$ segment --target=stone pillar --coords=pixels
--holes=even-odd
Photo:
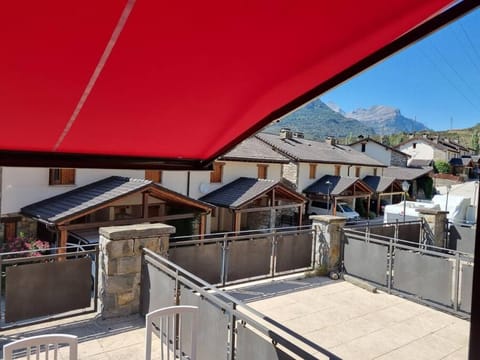
[[[140,298],[141,258],[142,253],[141,249],[146,248],[162,255],[166,255],[169,247],[169,236],[176,231],[173,226],[162,224],[140,224],[124,226],[105,227],[99,229],[100,237],[99,244],[100,248],[99,292],[100,311],[103,318],[108,318],[133,314],[139,312]]]
[[[312,227],[316,230],[316,234],[315,265],[318,270],[323,270],[327,273],[333,270],[338,270],[341,259],[341,240],[342,234],[341,230],[346,223],[346,218],[342,217],[327,215],[313,215],[309,217],[312,221]]]
[[[442,247],[446,246],[447,217],[448,211],[439,210],[431,209],[417,209],[419,216],[424,219],[428,227],[427,231],[430,231],[433,236],[434,242],[434,246]]]

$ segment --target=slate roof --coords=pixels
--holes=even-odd
[[[427,167],[431,167],[433,163],[433,160],[429,159],[411,159],[408,163],[408,167],[417,168]]]
[[[368,175],[363,178],[362,181],[366,183],[370,188],[376,192],[380,192],[378,193],[384,192],[389,189],[389,188],[396,180],[395,178],[391,177],[378,176],[374,176]]]
[[[321,178],[313,183],[303,190],[304,193],[317,194],[329,194],[334,196],[342,194],[346,190],[356,183],[358,181],[360,181],[360,179],[356,177],[350,177],[340,176],[326,175]],[[326,183],[329,181],[330,185]]]
[[[396,178],[394,179],[399,180],[414,180],[423,176],[424,176],[433,171],[433,168],[429,167],[422,168],[398,167],[389,167],[383,170],[383,176]]]
[[[340,145],[331,145],[326,142],[320,142],[299,138],[283,139],[278,135],[263,133],[259,133],[255,136],[268,144],[286,156],[296,161],[315,163],[320,163],[357,165],[381,167],[387,167],[384,164],[348,146]]]
[[[385,148],[385,149],[393,151],[405,157],[410,157],[412,156],[401,151],[400,150],[385,144],[384,144],[369,137],[365,138],[363,138],[356,141],[348,145],[350,146],[355,145],[361,143],[368,142],[372,142],[377,144]]]
[[[268,145],[266,143],[255,137],[250,137],[245,140],[238,145],[230,151],[219,158],[224,160],[239,161],[248,161],[272,163],[288,163],[289,159],[273,149]]]
[[[242,206],[263,194],[278,186],[282,187],[288,192],[295,194],[295,196],[303,198],[303,196],[285,186],[279,181],[241,177],[234,181],[225,185],[218,189],[200,198],[199,200],[221,207],[231,208],[234,209]]]
[[[149,180],[116,176],[112,176],[101,180],[78,188],[24,207],[20,210],[24,215],[52,223],[56,223],[73,216],[101,206],[103,204],[108,203],[116,199],[142,190],[149,187],[157,188],[169,194],[173,194],[178,197],[187,199],[191,202],[195,202],[201,204],[199,201],[185,197],[185,196],[162,187]],[[212,207],[207,204],[202,204],[203,207]]]
[[[450,165],[455,166],[471,167],[473,166],[471,158],[465,158],[461,157],[463,158],[453,158],[449,160]]]

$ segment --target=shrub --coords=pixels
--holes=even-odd
[[[445,161],[440,160],[434,162],[434,167],[437,172],[446,174],[451,172],[451,167],[449,163]]]
[[[1,252],[6,253],[10,253],[26,251],[31,250],[38,250],[34,251],[16,254],[6,255],[9,257],[37,257],[43,254],[50,248],[50,244],[48,242],[33,238],[27,237],[22,233],[18,237],[9,239],[1,245]]]

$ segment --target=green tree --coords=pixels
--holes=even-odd
[[[477,154],[478,154],[480,148],[479,141],[479,136],[478,131],[474,131],[471,137],[471,148],[474,149],[476,155]]]
[[[439,160],[434,162],[434,166],[435,170],[439,173],[450,173],[451,171],[451,167],[449,163],[445,161]]]

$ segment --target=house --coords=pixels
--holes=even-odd
[[[36,234],[37,230],[37,222],[21,214],[21,209],[26,206],[53,197],[111,176],[117,176],[137,178],[144,178],[146,174],[144,170],[85,169],[47,168],[29,167],[2,167],[0,170],[0,181],[1,185],[0,190],[0,241],[14,237],[21,233],[30,234]]]
[[[401,198],[404,193],[402,187],[400,183],[396,178],[384,176],[374,176],[368,175],[361,180],[370,187],[369,188],[373,190],[373,206],[370,206],[370,209],[376,213],[376,215],[381,215],[383,211],[382,208],[382,204],[392,204],[401,201]]]
[[[185,196],[167,189],[150,180],[138,179],[116,176],[111,176],[106,178],[26,206],[21,209],[21,214],[30,218],[38,223],[37,234],[44,240],[52,240],[57,239],[59,246],[65,246],[69,232],[79,230],[98,230],[98,227],[134,224],[149,222],[160,222],[176,226],[176,235],[205,234],[207,215],[213,210],[213,206]]]
[[[474,166],[475,168],[474,162],[471,157],[464,157],[466,156],[459,158],[454,158],[450,159],[449,163],[451,167],[451,173],[454,175],[461,176],[465,178],[466,179],[473,177],[474,171],[473,173]]]
[[[283,129],[279,135],[260,133],[255,136],[283,155],[289,158],[291,162],[283,167],[283,176],[297,187],[297,189],[302,190],[323,176],[328,175],[354,177],[361,178],[367,175],[381,175],[383,169],[388,166],[348,146],[338,144],[335,138],[330,138],[323,142],[304,139],[302,134],[295,136],[291,131]]]
[[[384,170],[384,176],[396,179],[396,181],[401,182],[406,181],[410,184],[408,192],[413,199],[420,198],[425,198],[427,193],[429,189],[426,189],[433,184],[432,176],[434,171],[432,167],[418,168],[413,168],[409,167],[407,168],[401,167],[389,167]]]
[[[360,152],[364,153],[374,159],[379,161],[385,165],[390,166],[406,167],[408,160],[411,156],[399,150],[368,137],[359,136],[357,141],[353,142],[349,146]]]
[[[279,135],[260,133],[255,136],[283,155],[289,158],[290,162],[283,167],[283,177],[293,184],[299,192],[303,192],[311,185],[326,176],[333,176],[347,179],[351,178],[359,180],[368,175],[382,176],[382,172],[387,166],[379,161],[370,157],[367,155],[348,146],[338,144],[334,138],[330,138],[323,142],[308,140],[304,138],[302,133],[293,134],[289,129],[282,129]],[[355,208],[355,199],[360,195],[349,190],[348,202]],[[367,191],[360,196],[365,198],[371,194],[371,191]],[[325,193],[318,193],[318,196],[325,197]],[[313,195],[313,192],[308,192],[309,197]]]
[[[266,229],[285,226],[302,225],[306,198],[278,180],[260,179],[241,177],[200,198],[201,201],[217,206],[216,213],[212,218],[211,232],[222,232]]]
[[[325,175],[311,184],[303,190],[310,200],[319,202],[330,203],[333,215],[336,215],[337,205],[340,201],[346,201],[351,202],[354,209],[356,208],[355,204],[357,199],[364,199],[369,209],[371,195],[372,197],[373,191],[365,183],[358,178],[354,177],[342,176]]]
[[[469,149],[459,144],[458,141],[452,141],[448,139],[440,139],[438,136],[430,137],[423,135],[424,136],[412,137],[394,147],[399,150],[411,156],[412,160],[416,160],[418,159],[439,161],[439,160],[448,162],[451,158],[460,157],[464,155],[468,155],[472,153],[471,149]]]

